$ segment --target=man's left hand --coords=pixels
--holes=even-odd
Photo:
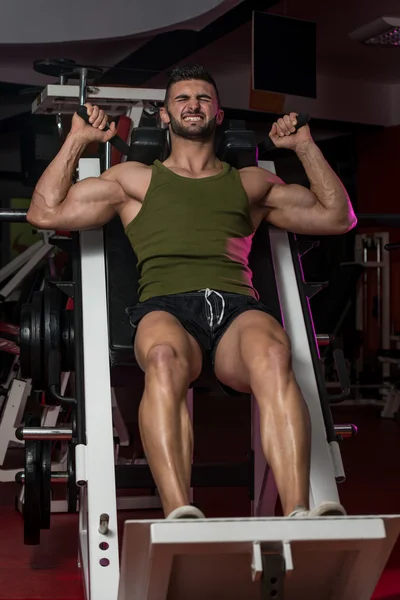
[[[308,124],[305,125],[296,131],[295,127],[297,124],[297,113],[291,113],[277,120],[272,127],[269,136],[277,148],[291,149],[295,151],[300,150],[308,144],[313,142]]]

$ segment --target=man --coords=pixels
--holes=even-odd
[[[292,371],[290,343],[284,331],[268,307],[260,303],[252,284],[248,261],[252,237],[262,220],[282,229],[303,234],[344,234],[356,225],[356,219],[346,191],[312,139],[308,125],[295,132],[296,114],[286,115],[272,126],[270,136],[276,147],[294,150],[303,164],[311,185],[310,190],[298,185],[286,185],[272,173],[257,167],[245,168],[239,172],[219,160],[214,153],[214,133],[224,116],[214,80],[201,66],[175,68],[167,87],[165,103],[160,116],[170,131],[171,153],[163,165],[158,161],[150,167],[132,161],[115,166],[99,176],[70,185],[77,162],[86,146],[93,141],[107,142],[116,133],[115,124],[104,133],[107,117],[98,107],[87,104],[90,126],[74,114],[70,133],[59,153],[38,181],[28,213],[28,221],[38,227],[49,229],[79,230],[101,227],[118,213],[137,256],[140,276],[139,304],[127,311],[135,331],[134,346],[138,363],[145,373],[145,388],[139,411],[141,436],[146,455],[161,497],[165,515],[170,518],[204,517],[197,508],[189,506],[189,496],[193,435],[186,402],[188,386],[200,375],[204,354],[211,356],[216,376],[221,383],[243,393],[253,393],[259,404],[263,452],[273,470],[285,516],[346,514],[340,504],[327,502],[309,512],[310,424],[307,408]]]

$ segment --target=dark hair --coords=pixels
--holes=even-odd
[[[209,72],[201,65],[193,64],[195,65],[188,65],[175,67],[169,75],[169,79],[166,88],[166,92],[164,104],[166,105],[168,101],[170,88],[174,84],[181,81],[198,80],[205,81],[211,84],[214,87],[217,97],[219,105],[220,101],[218,90],[215,81]]]

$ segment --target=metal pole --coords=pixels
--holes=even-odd
[[[85,400],[83,336],[82,294],[81,252],[81,246],[80,233],[72,232],[72,260],[73,278],[75,286],[74,295],[74,321],[75,341],[74,345],[75,371],[75,394],[77,402],[77,432],[76,430],[77,444],[86,444]],[[87,69],[82,67],[80,75],[80,85],[79,94],[80,104],[84,105],[86,101],[87,87]]]
[[[84,67],[80,69],[80,82],[79,99],[80,105],[84,105],[86,103],[87,85],[88,69]]]
[[[108,170],[111,166],[111,156],[112,148],[110,143],[108,141],[105,146],[105,170]]]

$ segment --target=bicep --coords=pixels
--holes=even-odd
[[[336,233],[335,224],[327,210],[320,204],[314,194],[308,189],[302,186],[295,184],[289,184],[287,185],[274,185],[266,199],[266,207],[268,211],[265,220],[272,225],[290,232],[301,234],[318,235],[332,235]]]
[[[114,217],[124,200],[124,194],[120,185],[116,182],[100,178],[87,178],[73,185],[70,189],[65,199],[53,213],[48,218],[48,226],[45,228],[54,229],[63,229],[71,231],[92,229],[103,226]]]

